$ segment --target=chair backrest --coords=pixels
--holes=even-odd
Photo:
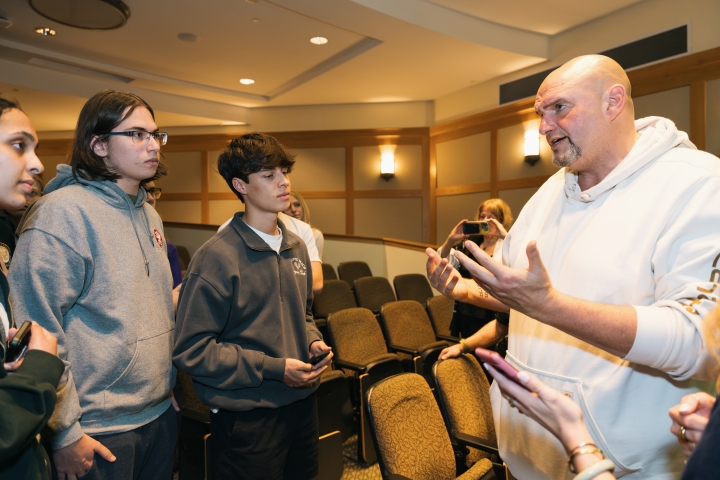
[[[324,281],[333,280],[337,280],[338,278],[334,268],[332,265],[326,263],[322,263],[322,267],[323,279]]]
[[[424,305],[433,295],[432,289],[425,275],[419,274],[403,274],[395,277],[393,283],[398,300],[415,300]]]
[[[352,287],[354,285],[354,281],[359,278],[372,276],[372,273],[367,263],[360,261],[352,261],[350,262],[343,262],[338,265],[338,271],[339,279],[348,283],[348,285]]]
[[[388,354],[387,347],[382,332],[374,315],[370,310],[363,308],[351,308],[332,314],[328,319],[327,325],[331,344],[337,359],[362,365],[366,365],[372,358]]]
[[[421,375],[406,373],[393,376],[376,383],[367,393],[367,408],[370,425],[378,452],[383,478],[388,478],[392,473],[416,480],[454,479],[456,475],[456,466],[451,442],[440,412],[432,393],[426,381]]]
[[[450,328],[453,314],[454,302],[451,298],[440,295],[428,299],[427,304],[427,310],[429,317],[437,335],[452,336]]]
[[[392,345],[415,349],[436,342],[435,333],[425,310],[421,304],[412,300],[405,300],[385,304],[381,310],[381,319],[388,342]]]
[[[324,282],[323,288],[322,292],[314,296],[312,309],[315,316],[324,318],[331,314],[344,309],[356,307],[355,299],[352,292],[346,282],[338,280],[329,280]]]
[[[449,431],[467,434],[495,442],[496,438],[489,392],[490,387],[487,378],[476,359],[468,353],[459,357],[437,362],[432,370],[440,405]],[[471,447],[467,459],[469,464],[474,463],[483,458],[489,458],[490,454]]]
[[[382,306],[387,303],[396,301],[395,294],[388,280],[384,277],[364,277],[355,280],[354,287],[355,298],[358,306],[369,309],[375,313],[379,313]]]

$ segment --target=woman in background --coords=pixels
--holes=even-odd
[[[289,208],[284,213],[287,215],[302,221],[310,225],[311,225],[317,248],[319,256],[322,260],[324,245],[324,237],[321,231],[310,224],[310,213],[307,204],[301,195],[295,191],[291,191],[290,196],[290,200],[291,202]]]

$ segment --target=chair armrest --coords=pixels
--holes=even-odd
[[[409,348],[393,345],[389,345],[389,349],[395,351],[412,355],[413,356],[417,356],[421,353],[419,351]]]
[[[459,342],[459,338],[445,335],[436,334],[436,339],[441,340],[447,341],[453,343],[457,343]]]
[[[367,369],[367,366],[333,358],[332,361],[335,365],[341,368],[344,368],[355,371],[359,373],[365,373]]]
[[[452,436],[459,444],[466,446],[476,448],[499,456],[497,442],[495,442],[459,432],[454,432]]]
[[[395,354],[387,354],[371,362],[366,365],[366,371],[369,372],[378,366],[382,365],[386,365],[396,363],[399,365],[401,365],[399,357]],[[403,367],[399,366],[400,372],[402,372],[402,368]]]

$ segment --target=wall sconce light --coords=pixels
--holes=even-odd
[[[380,168],[381,174],[380,176],[387,181],[394,177],[395,164],[394,161],[394,152],[383,152],[381,155],[381,163]]]
[[[524,139],[524,152],[525,156],[524,161],[533,167],[540,159],[539,151],[540,147],[540,138],[538,130],[529,130],[525,132]]]

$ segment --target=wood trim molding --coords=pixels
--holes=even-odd
[[[436,196],[446,196],[467,194],[472,193],[487,192],[491,190],[491,182],[484,182],[480,183],[462,185],[446,187],[438,187],[436,190]]]
[[[354,198],[398,198],[419,197],[423,196],[423,189],[393,190],[388,190],[380,189],[378,190],[354,190],[353,195]]]
[[[534,187],[538,187],[544,184],[550,177],[550,175],[543,176],[539,176],[508,180],[498,180],[498,190],[506,190],[524,188]]]
[[[326,240],[343,241],[348,242],[361,243],[382,244],[386,246],[390,246],[425,252],[424,251],[428,248],[436,248],[437,246],[433,244],[409,241],[398,239],[382,237],[374,237],[350,235],[331,234],[327,233],[324,236]]]
[[[163,202],[168,201],[202,201],[202,193],[163,193],[161,198]]]

